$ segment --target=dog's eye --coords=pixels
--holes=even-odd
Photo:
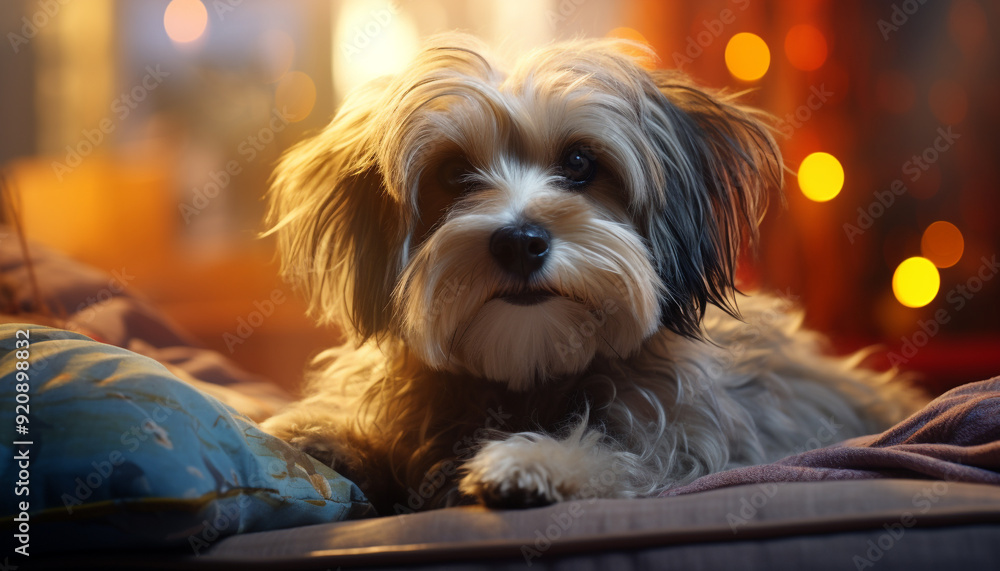
[[[596,157],[588,147],[584,146],[575,146],[565,156],[560,167],[562,176],[573,186],[581,186],[585,185],[591,181],[595,175],[597,166]]]
[[[439,167],[438,174],[439,182],[447,189],[454,194],[458,195],[472,190],[475,184],[472,176],[473,170],[470,164],[465,159],[452,159],[445,162]]]

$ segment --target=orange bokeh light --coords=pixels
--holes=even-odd
[[[786,35],[784,47],[786,55],[789,61],[795,68],[805,71],[812,71],[821,67],[826,61],[828,54],[828,48],[826,38],[816,27],[806,24],[801,24],[792,27]]]
[[[975,55],[981,49],[989,34],[988,24],[989,20],[981,5],[972,0],[956,0],[951,3],[948,16],[948,29],[953,40],[967,56]]]
[[[746,32],[740,32],[731,37],[726,46],[724,57],[727,68],[734,77],[743,81],[755,81],[761,78],[766,73],[770,66],[770,50],[764,40],[755,34]]]
[[[186,43],[194,41],[201,37],[207,27],[208,19],[207,9],[200,0],[172,0],[164,12],[164,27],[168,37],[175,42]]]
[[[283,76],[277,85],[275,96],[275,107],[292,122],[298,122],[308,117],[314,107],[317,95],[315,84],[309,75],[300,71],[290,71]]]
[[[937,268],[945,268],[953,266],[960,260],[964,250],[964,239],[960,230],[954,225],[945,221],[937,221],[932,224],[924,231],[921,241],[921,252],[924,257],[931,260]]]

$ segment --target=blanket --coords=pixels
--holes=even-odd
[[[953,389],[940,396],[899,424],[880,434],[854,438],[835,445],[794,455],[771,464],[742,467],[702,477],[689,484],[667,490],[663,495],[672,496],[732,486],[775,482],[891,478],[919,478],[1000,485],[1000,376],[989,380],[971,383]]]

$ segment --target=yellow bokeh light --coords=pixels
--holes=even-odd
[[[164,26],[167,34],[173,42],[186,43],[194,41],[201,37],[207,27],[208,19],[207,9],[200,0],[172,0],[164,12]]]
[[[843,168],[838,160],[830,154],[822,152],[816,152],[807,156],[800,165],[798,172],[798,181],[800,189],[806,197],[814,201],[821,202],[828,201],[837,196],[842,189],[844,184],[845,176]]]
[[[892,286],[895,297],[902,305],[913,308],[923,307],[931,302],[938,293],[940,286],[940,276],[936,267],[930,260],[922,257],[912,257],[903,261],[895,270],[892,281]]]
[[[964,250],[964,239],[960,230],[954,225],[945,221],[937,221],[932,224],[924,231],[921,241],[921,254],[930,260],[939,268],[945,268],[953,266],[960,260]]]
[[[725,62],[731,74],[737,78],[746,81],[754,81],[760,78],[767,72],[770,62],[770,52],[765,41],[755,34],[745,32],[734,35],[729,41],[725,50]]]
[[[299,71],[290,71],[283,76],[277,85],[275,95],[275,107],[292,122],[297,122],[306,118],[311,112],[315,104],[317,94],[314,82],[306,73]]]

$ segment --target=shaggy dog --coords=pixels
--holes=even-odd
[[[610,40],[575,41],[543,47],[507,67],[473,38],[452,34],[433,38],[404,73],[369,84],[350,96],[326,130],[288,151],[277,168],[270,194],[270,233],[276,234],[285,276],[303,289],[319,322],[339,324],[350,337],[345,345],[320,354],[303,400],[262,426],[355,481],[383,514],[478,501],[492,507],[527,507],[583,497],[642,497],[726,468],[773,461],[808,447],[882,430],[910,413],[921,399],[907,386],[857,366],[862,356],[842,360],[822,355],[822,337],[800,328],[801,317],[779,299],[761,296],[736,302],[734,275],[742,243],[753,241],[770,192],[780,192],[783,166],[764,114],[736,103],[734,97],[700,88],[678,71],[646,71],[634,45]]]

